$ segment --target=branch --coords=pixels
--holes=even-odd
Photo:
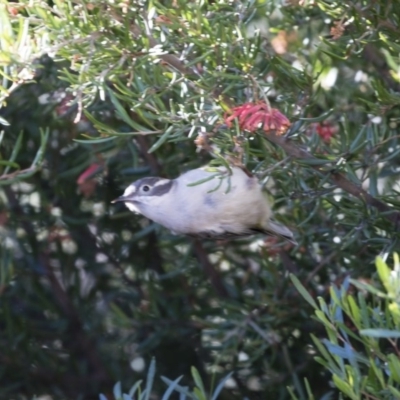
[[[193,243],[194,252],[200,263],[204,271],[208,277],[214,289],[218,296],[222,298],[229,298],[230,296],[223,282],[222,278],[211,262],[209,261],[208,256],[203,247],[201,243],[197,239],[193,239],[192,243]]]
[[[0,175],[0,181],[5,181],[12,180],[20,178],[27,178],[31,176],[37,172],[41,167],[39,166],[31,166],[29,168],[12,172],[13,173],[4,174]],[[15,181],[11,182],[10,183],[10,184],[14,182]],[[5,183],[0,183],[3,184]]]
[[[16,82],[13,82],[9,89],[4,92],[5,93],[0,96],[0,108],[1,106],[3,101],[11,95],[12,93],[13,92],[21,86],[26,83],[26,81],[21,79]]]
[[[147,163],[150,167],[151,173],[155,175],[155,176],[159,176],[161,174],[162,170],[161,166],[158,160],[154,155],[153,153],[148,153],[150,146],[148,140],[146,137],[139,135],[134,139],[137,141],[140,152],[143,157]]]
[[[336,184],[340,188],[354,196],[362,200],[382,213],[382,216],[395,225],[397,229],[400,225],[400,212],[396,210],[387,204],[371,195],[362,188],[352,182],[339,172],[331,171],[331,178]],[[297,159],[312,160],[319,160],[308,152],[298,147],[284,136],[279,136],[271,133],[265,136],[269,141],[279,146],[289,155]],[[313,168],[319,171],[324,170],[320,165],[312,165]]]

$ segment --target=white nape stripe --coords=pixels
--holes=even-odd
[[[168,179],[160,179],[160,180],[156,182],[153,186],[154,187],[155,187],[159,186],[164,185],[170,182],[170,180]]]

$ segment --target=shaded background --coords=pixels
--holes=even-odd
[[[399,209],[399,94],[398,45],[400,8],[396,2],[363,1],[338,5],[323,1],[204,3],[177,1],[169,2],[97,2],[1,3],[1,52],[3,68],[0,198],[0,397],[6,399],[49,395],[53,398],[92,399],[102,392],[109,396],[114,383],[120,379],[127,388],[144,375],[152,357],[157,361],[157,374],[174,379],[183,374],[183,383],[191,385],[190,367],[195,365],[208,388],[229,372],[234,372],[220,398],[288,399],[287,385],[304,396],[303,377],[307,378],[317,398],[331,391],[331,374],[313,360],[316,350],[309,334],[324,338],[323,326],[310,318],[310,309],[287,276],[293,272],[313,296],[327,297],[330,283],[340,284],[348,275],[368,281],[374,272],[373,261],[378,253],[390,253],[399,247],[399,230],[390,212],[351,194],[331,178],[341,172],[353,188],[361,187],[393,209]],[[210,148],[227,158],[242,159],[259,176],[273,202],[277,218],[295,231],[298,247],[261,237],[229,242],[197,242],[177,236],[118,205],[110,204],[134,179],[153,175],[171,178],[211,161]],[[293,122],[289,134],[297,149],[306,149],[319,160],[299,159],[264,134],[241,133],[224,125],[223,114],[232,106],[265,97]],[[152,389],[155,395],[166,389],[159,378]]]

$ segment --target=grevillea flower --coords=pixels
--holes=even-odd
[[[284,134],[291,125],[287,117],[284,115],[277,109],[272,108],[267,104],[263,102],[256,103],[246,103],[240,106],[233,108],[230,112],[225,114],[224,117],[225,122],[230,128],[233,124],[233,122],[237,117],[240,129],[242,129],[250,132],[254,132],[261,129],[268,133],[272,131],[279,135]]]
[[[103,167],[101,164],[97,163],[93,163],[81,174],[80,174],[77,180],[77,184],[79,185],[83,183],[87,180],[93,178],[93,176],[103,168]]]
[[[81,193],[82,193],[85,198],[90,198],[93,194],[96,188],[98,182],[95,178],[95,174],[102,170],[104,168],[102,164],[98,163],[93,163],[77,178],[77,184]]]
[[[328,122],[323,122],[321,123],[316,123],[315,125],[315,129],[317,133],[325,142],[329,143],[332,136],[334,136],[337,132],[337,128],[333,126]]]

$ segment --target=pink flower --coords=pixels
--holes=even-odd
[[[227,112],[224,116],[225,122],[230,128],[233,124],[233,122],[237,117],[240,129],[242,129],[250,132],[254,132],[261,129],[268,133],[272,131],[279,135],[284,134],[291,125],[287,117],[284,115],[277,109],[272,108],[264,102],[260,102],[256,103],[246,103],[240,106],[233,108],[230,112],[230,117]]]
[[[329,143],[332,136],[337,132],[337,128],[329,124],[329,122],[323,122],[321,123],[317,123],[315,128],[317,133],[325,142]]]

